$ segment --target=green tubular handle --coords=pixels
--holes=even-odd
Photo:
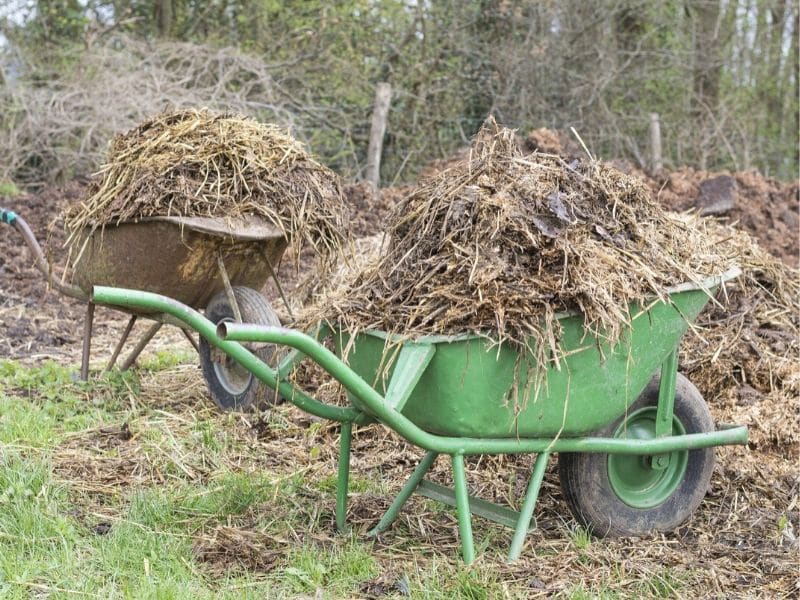
[[[133,308],[142,308],[172,315],[199,333],[211,344],[221,349],[254,375],[300,408],[321,418],[342,422],[354,422],[362,416],[361,412],[353,408],[345,408],[327,405],[307,395],[288,382],[276,378],[276,372],[246,348],[237,342],[225,341],[216,335],[216,324],[207,319],[197,311],[173,299],[155,293],[101,286],[94,286],[91,300],[97,304]]]
[[[301,332],[287,328],[247,324],[221,323],[217,330],[222,339],[244,341],[255,341],[286,345],[296,349],[316,362],[348,390],[356,396],[383,422],[411,442],[425,449],[444,454],[472,454],[528,452],[567,452],[571,451],[631,454],[654,454],[726,444],[742,444],[747,442],[747,427],[733,427],[713,432],[663,437],[651,440],[635,440],[603,438],[519,439],[493,439],[455,438],[431,434],[421,429],[394,408],[371,386],[337,356],[313,338]]]
[[[0,223],[5,223],[13,226],[17,219],[17,214],[10,210],[0,208]]]
[[[412,443],[426,450],[450,455],[555,452],[594,452],[639,455],[657,454],[731,444],[744,444],[747,440],[747,427],[741,426],[710,432],[665,437],[647,440],[588,437],[519,439],[513,438],[487,439],[446,437],[426,432],[388,404],[382,396],[338,357],[315,339],[301,332],[287,328],[228,323],[218,329],[225,339],[218,335],[216,326],[194,310],[172,299],[152,293],[125,289],[96,286],[93,293],[94,303],[158,311],[172,315],[196,330],[211,343],[229,354],[243,366],[273,388],[276,384],[275,372],[237,342],[230,340],[274,343],[291,347],[315,361],[350,392],[358,397],[379,420]],[[356,410],[329,406],[307,396],[286,381],[280,381],[277,386],[282,395],[300,408],[323,418],[352,423],[362,415]]]

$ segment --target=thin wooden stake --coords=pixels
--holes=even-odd
[[[391,85],[386,82],[382,82],[377,85],[369,139],[365,180],[377,188],[379,183],[380,175],[380,166],[383,143],[391,97]]]
[[[658,113],[650,113],[650,132],[651,144],[652,168],[654,173],[659,171],[663,168],[662,151],[662,145],[660,127],[660,119]]]

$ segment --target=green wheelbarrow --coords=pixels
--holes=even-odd
[[[491,346],[482,336],[424,337],[400,342],[381,332],[363,332],[353,338],[346,332],[323,327],[311,335],[287,328],[234,323],[213,324],[191,308],[169,298],[151,293],[95,286],[92,301],[113,306],[167,313],[184,323],[298,407],[319,417],[342,422],[335,515],[338,529],[345,526],[352,426],[378,421],[427,452],[370,535],[386,531],[413,492],[456,506],[464,561],[475,559],[471,519],[472,513],[515,529],[508,560],[518,559],[526,539],[549,456],[558,452],[560,480],[569,508],[581,524],[597,535],[634,535],[674,529],[690,517],[708,490],[714,462],[714,446],[747,443],[746,426],[715,426],[699,391],[678,372],[677,349],[681,338],[721,283],[738,275],[738,269],[695,285],[674,287],[666,300],[635,308],[631,325],[624,339],[612,348],[586,333],[581,315],[562,315],[564,360],[547,370],[540,392],[526,403],[514,402],[513,397],[539,374],[531,360],[506,346]],[[516,511],[469,496],[464,463],[466,455],[537,453],[521,509]],[[321,403],[295,387],[286,377],[306,356],[318,364],[345,387],[351,406],[341,407]],[[291,347],[291,351],[272,369],[239,342],[263,342]],[[451,457],[454,489],[429,482],[424,477],[440,454]],[[333,337],[334,352],[322,343],[327,337]]]

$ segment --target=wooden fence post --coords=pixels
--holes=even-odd
[[[365,175],[365,180],[371,183],[377,189],[380,177],[380,165],[383,143],[391,97],[391,85],[386,82],[382,82],[377,85],[371,123]]]
[[[654,174],[663,168],[661,135],[660,128],[660,122],[658,113],[650,113],[650,127],[651,149],[651,156],[652,160],[651,167]]]

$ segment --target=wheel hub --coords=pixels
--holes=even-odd
[[[660,505],[670,497],[684,479],[688,462],[688,451],[684,450],[655,456],[643,455],[608,455],[608,476],[611,487],[620,500],[631,507],[645,509]],[[650,440],[655,438],[657,408],[647,407],[630,414],[613,434],[615,438]],[[686,433],[682,423],[673,416],[672,435],[681,435]]]

